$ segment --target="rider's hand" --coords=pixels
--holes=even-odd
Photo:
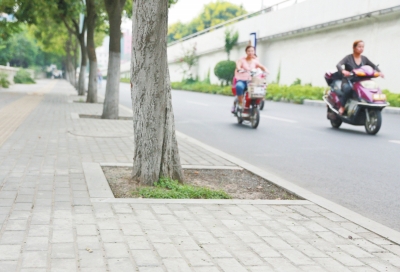
[[[384,74],[381,72],[380,71],[380,76],[381,78],[385,78]]]
[[[344,77],[348,77],[352,74],[350,72],[346,70],[342,70],[342,73]]]

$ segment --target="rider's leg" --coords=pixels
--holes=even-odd
[[[243,97],[244,91],[246,87],[246,83],[243,81],[238,81],[236,84],[236,92],[238,99],[239,107],[243,107]]]
[[[340,100],[341,104],[341,106],[339,110],[339,113],[342,114],[344,113],[345,108],[344,108],[348,100],[351,96],[352,94],[352,90],[351,86],[347,83],[342,83],[342,90],[343,94]]]

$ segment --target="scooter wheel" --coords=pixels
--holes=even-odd
[[[366,119],[365,124],[365,129],[368,134],[373,135],[377,134],[379,131],[381,127],[382,122],[382,118],[381,111],[379,110],[368,110],[370,122],[369,120],[369,123]]]
[[[260,110],[263,110],[265,102],[263,99],[260,104]]]
[[[258,127],[260,120],[260,113],[258,108],[253,108],[251,114],[251,127],[255,129]]]
[[[338,116],[336,120],[330,120],[331,124],[332,127],[337,129],[340,128],[340,127],[342,123],[342,121]]]

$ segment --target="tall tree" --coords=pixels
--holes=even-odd
[[[87,62],[87,53],[86,49],[85,36],[87,24],[87,16],[85,15],[85,11],[83,3],[83,0],[58,0],[55,6],[49,4],[48,6],[53,8],[48,11],[50,15],[54,16],[54,19],[60,19],[64,24],[68,30],[71,34],[75,35],[79,42],[80,46],[81,63],[80,68],[79,78],[78,85],[78,95],[85,95],[85,77]],[[83,17],[82,28],[79,23],[81,14]]]
[[[86,0],[87,22],[87,51],[89,59],[89,78],[87,99],[86,102],[93,103],[97,103],[97,58],[95,48],[95,43],[94,39],[95,33],[97,15],[96,6],[96,0]]]
[[[103,108],[102,119],[118,119],[119,111],[119,92],[120,70],[121,48],[120,42],[121,38],[121,24],[122,12],[125,6],[126,0],[104,0],[106,10],[108,15],[109,23],[109,32],[110,36],[109,45],[109,57],[108,64],[107,81],[105,97]]]
[[[173,178],[183,182],[183,176],[175,131],[174,118],[171,99],[171,91],[167,58],[167,44],[168,2],[161,0],[135,0],[133,14],[133,40],[131,81],[132,85],[131,92],[133,106],[134,148],[134,158],[132,178],[143,184],[152,185],[161,177]]]
[[[226,21],[245,14],[248,12],[242,7],[231,3],[227,1],[218,1],[205,5],[200,15],[192,20],[190,23],[185,24],[178,22],[169,26],[168,35],[168,42],[178,40],[188,35],[190,35]]]
[[[233,29],[227,28],[225,31],[225,51],[227,54],[228,60],[230,60],[230,53],[233,48],[237,43],[239,36],[239,35],[238,31],[234,31]]]

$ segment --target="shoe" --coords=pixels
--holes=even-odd
[[[236,114],[236,107],[237,106],[233,105],[231,111],[232,114]]]

